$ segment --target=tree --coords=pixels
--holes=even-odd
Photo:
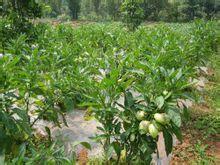
[[[145,18],[149,19],[150,20],[157,21],[159,19],[158,16],[161,10],[164,10],[168,5],[168,0],[143,0],[143,1],[142,5],[144,10],[144,14]]]
[[[125,0],[122,5],[121,8],[122,15],[122,19],[123,21],[130,30],[135,30],[141,23],[143,21],[144,13],[143,9],[141,7],[141,1],[135,0]]]
[[[99,13],[99,11],[101,0],[92,0],[96,14],[98,15]]]
[[[35,0],[28,0],[30,1],[23,0],[4,0],[3,3],[3,8],[2,13],[3,11],[3,17],[5,17],[9,20],[11,24],[12,30],[13,31],[17,33],[26,33],[30,31],[32,26],[33,26],[31,22],[28,20],[33,19],[39,17],[41,17],[42,11],[42,6],[38,4]]]
[[[202,18],[203,16],[201,4],[199,0],[186,0],[180,7],[181,10],[180,11],[182,20],[184,21],[188,21],[193,20],[196,18]]]
[[[40,17],[41,15],[41,6],[34,0],[28,0],[30,1],[22,0],[4,0],[3,3],[3,11],[4,11],[3,15],[6,16],[6,15],[8,16],[11,12],[16,13],[18,17],[23,19],[26,18],[33,18]]]
[[[213,16],[215,12],[215,0],[204,0],[203,4],[202,4],[204,11],[206,14],[207,19],[211,19]]]
[[[68,5],[70,12],[70,13],[72,17],[72,19],[77,20],[78,18],[78,17],[80,10],[80,0],[69,0],[68,3],[69,1]]]
[[[52,8],[52,11],[51,16],[54,17],[55,17],[61,14],[62,2],[62,0],[40,0],[43,1]]]

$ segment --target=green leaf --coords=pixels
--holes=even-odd
[[[125,98],[124,103],[125,107],[132,107],[130,106],[134,105],[134,103],[133,96],[131,92],[127,91],[126,93],[125,91]]]
[[[25,110],[23,109],[21,109],[16,107],[12,109],[14,113],[15,113],[24,121],[28,121],[28,117]]]
[[[81,142],[80,144],[84,146],[86,148],[90,150],[91,150],[91,145],[87,142]]]
[[[120,157],[121,149],[120,144],[116,142],[114,142],[110,145],[112,145],[118,157],[119,155]]]
[[[114,152],[114,147],[111,145],[110,145],[107,150],[107,154],[106,152],[107,156],[106,154],[108,160],[111,158]]]
[[[175,80],[179,80],[181,78],[182,74],[182,69],[180,69],[177,73],[175,78],[177,79]]]
[[[143,76],[145,74],[143,70],[142,70],[133,69],[129,71],[132,73],[136,73],[134,74],[142,75]]]
[[[164,104],[164,100],[163,96],[160,96],[156,98],[155,102],[159,109],[161,109]]]
[[[105,132],[105,129],[101,127],[97,126],[96,128],[99,130],[102,130],[100,131]]]
[[[19,155],[16,163],[18,164],[22,164],[22,163],[25,158],[26,148],[26,144],[24,143],[20,146],[19,147]]]
[[[179,141],[182,142],[182,138],[181,129],[178,127],[174,125],[172,125],[170,129],[169,127],[169,131],[174,133]]]
[[[148,146],[146,144],[142,144],[140,148],[140,150],[144,153],[148,148]]]
[[[52,141],[51,135],[51,131],[50,131],[49,127],[45,126],[45,129],[49,137],[49,140]]]
[[[173,144],[173,139],[171,134],[166,130],[164,130],[163,133],[165,145],[165,148],[167,156],[172,152]]]
[[[6,164],[4,163],[5,161],[5,156],[6,155],[2,154],[0,156],[0,164],[2,165]]]
[[[65,98],[64,103],[66,110],[66,111],[70,111],[73,110],[74,106],[74,102],[73,102],[72,98]]]
[[[103,142],[101,141],[108,139],[106,138],[110,138],[110,136],[106,134],[100,134],[102,135],[98,135],[90,137],[89,138],[96,142]]]
[[[180,127],[181,125],[181,117],[179,112],[178,111],[180,110],[176,109],[168,109],[167,112],[169,116],[173,122],[177,127]]]
[[[184,107],[183,111],[183,115],[186,120],[189,120],[190,118],[190,114],[188,109]]]
[[[73,142],[72,146],[75,147],[80,144],[81,145],[85,147],[87,149],[91,150],[91,146],[88,142],[84,142],[77,141]]]

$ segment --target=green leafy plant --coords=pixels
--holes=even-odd
[[[200,65],[213,51],[212,44],[215,44],[215,34],[212,30],[214,23],[210,22],[197,21],[190,24],[163,24],[153,27],[141,27],[133,32],[127,32],[120,23],[86,25],[73,29],[71,25],[62,24],[55,27],[43,24],[37,25],[31,33],[20,35],[16,38],[5,41],[4,51],[0,55],[0,135],[1,153],[4,153],[7,161],[18,157],[18,150],[24,144],[36,143],[37,139],[34,135],[34,127],[38,121],[44,119],[52,122],[57,126],[61,126],[61,123],[67,124],[65,118],[65,113],[77,107],[90,109],[92,114],[102,125],[99,129],[103,132],[95,138],[103,144],[106,158],[117,163],[122,159],[129,163],[151,162],[151,154],[157,152],[156,145],[159,133],[164,134],[167,154],[172,151],[172,138],[174,134],[181,140],[180,126],[182,118],[187,112],[186,107],[177,106],[177,99],[191,99],[193,91],[192,84],[188,79],[196,77],[195,66]],[[25,156],[30,152],[28,147]],[[29,37],[37,35],[35,39]]]
[[[214,158],[211,156],[207,155],[206,151],[208,146],[209,145],[204,145],[200,142],[202,141],[198,141],[195,145],[194,148],[195,146],[195,151],[197,154],[197,160],[194,162],[197,164],[202,164],[206,165],[210,164],[214,164]]]
[[[200,130],[204,130],[203,131],[204,138],[207,138],[211,136],[211,135],[215,135],[219,133],[220,132],[219,128],[220,122],[220,118],[219,118],[217,114],[217,116],[213,115],[208,115],[210,116],[203,117],[203,116],[197,119],[195,123],[195,128]]]
[[[167,155],[172,151],[172,134],[175,134],[181,141],[180,125],[181,127],[181,110],[179,110],[175,103],[177,99],[181,97],[181,92],[183,92],[184,86],[187,86],[187,81],[184,82],[183,75],[181,70],[177,71],[174,70],[168,71],[158,69],[152,70],[148,70],[150,65],[142,63],[136,64],[139,70],[127,70],[127,74],[125,68],[129,68],[128,67],[121,65],[127,62],[122,60],[119,64],[119,68],[115,69],[111,66],[112,70],[108,72],[108,76],[103,78],[102,81],[92,85],[95,91],[94,95],[92,100],[97,104],[93,110],[97,119],[103,124],[103,128],[98,128],[104,133],[96,137],[97,138],[105,139],[103,143],[107,156],[111,156],[112,148],[114,149],[118,157],[116,161],[120,161],[121,153],[125,149],[126,161],[129,162],[138,161],[151,163],[151,154],[155,152],[157,147],[156,144],[159,132],[163,133],[165,140]],[[120,96],[124,96],[124,103],[120,103],[119,100]],[[163,74],[170,75],[164,82],[163,78]],[[151,72],[155,74],[156,71],[159,77],[156,76],[150,77]],[[134,97],[134,90],[139,95]],[[138,80],[134,78],[138,76]],[[96,87],[100,87],[98,91]],[[129,57],[125,60],[130,60]],[[169,92],[164,91],[167,89]]]
[[[191,83],[188,81],[191,76],[194,76],[195,72],[192,67],[190,60],[187,65],[184,60],[178,64],[171,61],[180,60],[174,56],[170,56],[165,52],[176,47],[177,40],[169,38],[169,33],[176,33],[167,29],[167,34],[171,47],[163,47],[165,41],[156,41],[150,40],[151,47],[146,47],[147,56],[142,54],[143,48],[135,53],[130,53],[128,49],[124,52],[115,52],[112,54],[117,54],[117,58],[104,55],[101,59],[97,58],[95,66],[102,66],[102,69],[87,66],[91,71],[88,75],[91,79],[88,84],[91,93],[89,96],[90,102],[85,105],[91,105],[94,114],[98,121],[102,123],[102,127],[98,127],[104,134],[98,135],[95,139],[100,141],[103,145],[107,159],[109,160],[115,151],[117,155],[116,162],[120,162],[121,157],[125,157],[127,162],[151,162],[151,154],[156,152],[157,148],[156,144],[159,132],[163,133],[165,141],[167,156],[172,150],[172,138],[174,133],[179,140],[182,138],[180,129],[181,123],[181,118],[188,113],[185,108],[179,108],[177,105],[178,99],[183,99],[190,98]],[[186,51],[178,58],[191,58],[190,54],[185,54],[189,45],[185,44],[182,48]],[[164,33],[164,26],[163,30],[157,29],[157,33],[158,37]],[[144,36],[143,28],[135,34],[139,37],[140,32]],[[165,49],[163,53],[157,51],[162,47]],[[98,80],[93,77],[95,76],[99,77]],[[120,102],[121,97],[125,100]],[[139,44],[141,43],[141,39],[139,38]],[[187,35],[186,38],[190,40]],[[200,51],[194,51],[194,53]]]
[[[70,155],[69,156],[65,153],[65,149],[63,145],[56,143],[49,144],[45,143],[37,144],[39,146],[28,145],[24,143],[18,148],[17,153],[18,151],[18,156],[9,160],[8,159],[4,160],[5,155],[2,155],[2,158],[3,162],[1,163],[9,164],[13,164],[11,165],[18,164],[28,164],[26,165],[35,164],[40,164],[44,165],[49,164],[53,165],[56,164],[75,164],[76,162],[76,156],[74,152]]]

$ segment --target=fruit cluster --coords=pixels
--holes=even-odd
[[[142,121],[139,124],[139,130],[140,134],[148,134],[148,133],[154,138],[156,138],[161,130],[162,130],[162,127],[168,124],[169,124],[170,120],[170,118],[167,114],[163,113],[155,113],[154,116],[154,120],[151,121],[145,120],[145,118],[147,114],[143,111],[138,111],[136,115],[136,118],[140,121]]]

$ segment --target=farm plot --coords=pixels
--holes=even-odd
[[[38,150],[44,150],[44,146],[48,146],[52,144],[51,133],[49,127],[45,127],[48,137],[38,137],[34,132],[34,127],[38,120],[45,120],[52,121],[55,126],[61,127],[63,122],[67,126],[65,114],[75,109],[85,109],[87,118],[94,118],[102,125],[98,128],[101,133],[93,138],[102,144],[106,161],[118,163],[122,162],[145,163],[149,164],[152,160],[152,154],[157,152],[157,142],[159,133],[163,133],[167,156],[172,152],[174,134],[180,142],[182,137],[180,128],[183,120],[188,117],[188,102],[194,100],[197,93],[195,87],[197,81],[197,68],[204,65],[216,49],[215,22],[196,21],[188,24],[159,24],[152,27],[142,26],[134,32],[127,31],[121,24],[97,24],[82,26],[75,28],[62,24],[55,27],[43,24],[36,25],[35,30],[28,35],[20,35],[8,41],[1,46],[0,67],[0,129],[1,133],[0,140],[0,151],[5,153],[4,159],[22,162],[66,162],[71,164],[72,160],[64,158],[65,153],[55,147],[48,151],[37,154]],[[89,143],[80,143],[89,149]],[[123,98],[123,102],[119,102],[120,98]],[[39,146],[39,142],[46,145]],[[60,151],[55,153],[51,151],[56,150]]]

